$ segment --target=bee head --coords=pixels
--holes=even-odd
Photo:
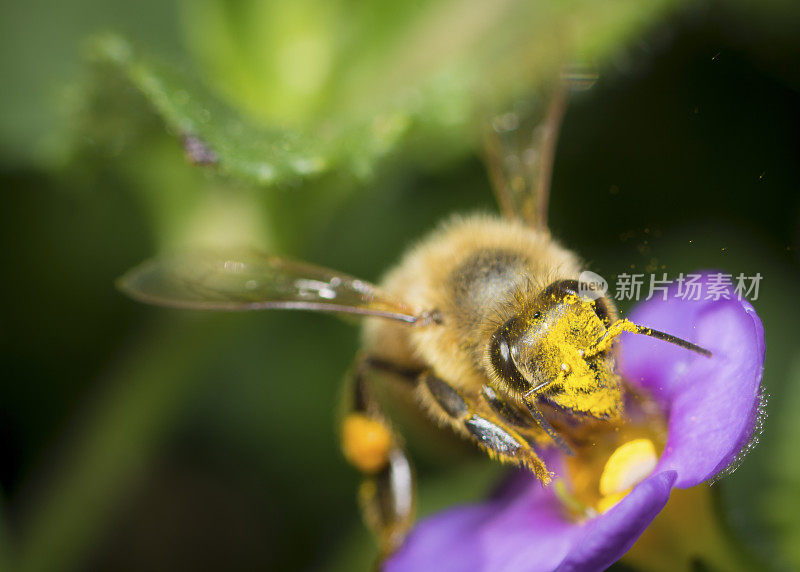
[[[534,400],[541,400],[562,410],[598,418],[615,418],[621,414],[622,396],[613,357],[607,348],[598,351],[596,342],[604,338],[616,314],[612,303],[606,299],[591,300],[580,297],[577,292],[577,281],[560,280],[547,287],[526,305],[523,309],[494,332],[488,350],[489,365],[495,379],[507,391],[520,397],[531,408]]]

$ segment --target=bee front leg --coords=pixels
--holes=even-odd
[[[415,505],[415,487],[413,469],[404,450],[401,439],[393,429],[369,388],[369,372],[375,369],[368,359],[358,359],[350,374],[347,409],[341,428],[341,444],[344,455],[349,462],[365,475],[359,489],[359,502],[364,521],[380,541],[381,558],[385,558],[399,547],[413,524]]]
[[[546,485],[551,479],[550,473],[529,442],[498,415],[479,403],[472,403],[451,385],[429,372],[421,374],[417,390],[420,400],[429,405],[429,409],[439,412],[441,418],[458,432],[467,434],[492,457],[528,468]]]

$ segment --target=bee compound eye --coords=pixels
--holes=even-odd
[[[577,295],[579,291],[579,285],[577,280],[556,280],[549,285],[543,292],[543,294],[550,295],[554,295],[560,297],[569,294]]]
[[[490,343],[489,354],[491,366],[495,372],[510,389],[519,393],[524,393],[528,391],[532,388],[531,384],[523,377],[516,365],[513,358],[511,345],[508,338],[509,322],[496,331],[493,335]]]
[[[613,317],[616,312],[613,303],[609,298],[604,296],[598,298],[595,300],[594,309],[598,317],[607,325],[613,322]]]

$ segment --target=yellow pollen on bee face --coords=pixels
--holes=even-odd
[[[655,447],[651,440],[642,438],[630,441],[617,448],[608,459],[602,473],[599,486],[601,494],[605,497],[613,495],[626,494],[634,486],[646,478],[654,469],[657,463],[657,455]]]
[[[357,413],[352,413],[345,418],[342,427],[342,448],[345,458],[353,465],[363,472],[374,473],[384,467],[388,460],[392,444],[392,437],[390,432],[381,421],[373,419],[365,415]]]

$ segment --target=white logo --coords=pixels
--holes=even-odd
[[[578,296],[585,299],[595,300],[605,295],[608,290],[608,283],[602,276],[590,271],[582,271],[578,279]]]

